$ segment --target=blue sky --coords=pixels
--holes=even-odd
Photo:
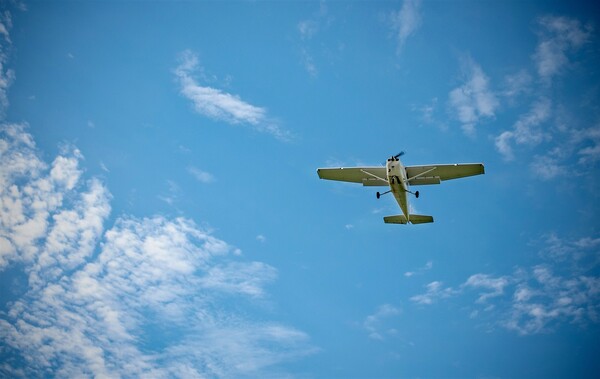
[[[600,56],[598,8],[591,2],[527,1],[411,1],[361,2],[278,2],[4,1],[0,15],[0,376],[21,377],[597,377],[600,334],[600,253],[598,164],[600,160]],[[422,196],[411,203],[418,213],[434,215],[435,223],[424,225],[385,225],[382,217],[400,212],[391,196],[376,200],[375,189],[317,179],[316,167],[378,165],[401,150],[405,164],[484,162],[486,175],[418,188]]]

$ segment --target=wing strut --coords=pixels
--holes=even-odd
[[[362,169],[360,171],[365,174],[387,183],[389,183],[387,179],[384,179],[380,177],[369,172]]]
[[[412,180],[424,175],[433,171],[437,169],[437,167],[434,167],[428,170],[418,174],[412,177],[407,180],[409,183]]]

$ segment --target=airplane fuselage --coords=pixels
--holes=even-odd
[[[409,212],[408,195],[409,191],[408,186],[408,180],[405,168],[399,159],[395,157],[392,157],[387,160],[386,166],[387,170],[387,177],[391,192],[392,192],[398,204],[407,220],[409,220]]]

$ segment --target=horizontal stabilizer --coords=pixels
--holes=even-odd
[[[388,216],[384,217],[384,223],[401,224],[406,224],[409,222],[413,224],[429,223],[433,223],[433,216],[424,215],[410,214],[408,222],[404,215],[400,215]]]

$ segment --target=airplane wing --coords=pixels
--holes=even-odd
[[[484,174],[484,165],[480,163],[476,163],[472,164],[445,164],[435,165],[413,166],[407,166],[406,170],[410,185],[438,184],[442,181],[460,178],[477,175]]]
[[[386,167],[349,167],[343,168],[321,168],[316,170],[321,179],[325,179],[350,182],[361,183],[365,186],[387,186],[389,185],[386,179]]]

